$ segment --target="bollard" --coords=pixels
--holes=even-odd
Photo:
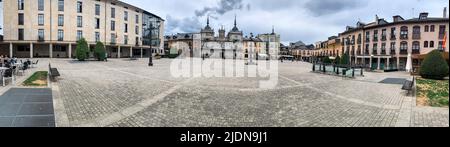
[[[323,68],[323,72],[326,73],[326,67],[324,63]]]
[[[355,76],[355,69],[356,68],[352,67],[352,78],[356,77]]]
[[[313,72],[315,72],[315,66],[316,66],[314,62],[313,65],[313,70],[312,68]]]
[[[364,68],[361,68],[361,76],[364,76],[364,72],[363,74]]]

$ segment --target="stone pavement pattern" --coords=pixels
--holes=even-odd
[[[131,61],[127,59],[113,59],[108,62],[90,62],[82,63],[70,60],[58,59],[51,59],[52,66],[57,67],[62,75],[60,81],[53,84],[56,118],[57,126],[99,126],[122,127],[229,127],[311,127],[378,127],[417,126],[422,127],[449,126],[449,113],[448,108],[415,107],[412,101],[413,97],[406,97],[400,85],[378,83],[385,78],[411,78],[403,73],[366,73],[366,77],[358,78],[354,80],[312,73],[310,64],[297,62],[279,64],[279,83],[275,89],[257,89],[259,78],[175,78],[170,75],[170,59],[155,60],[155,67],[148,67],[146,59]]]

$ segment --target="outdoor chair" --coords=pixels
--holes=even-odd
[[[3,86],[6,86],[6,80],[7,80],[11,79],[11,83],[15,82],[14,81],[14,79],[12,69],[9,69],[5,70],[2,74],[2,82]]]
[[[32,67],[36,67],[39,61],[38,59],[36,62],[32,63]]]

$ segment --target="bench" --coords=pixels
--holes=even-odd
[[[60,75],[59,70],[58,72],[57,68],[53,68],[52,69],[51,64],[49,64],[49,75],[52,81],[54,81],[56,77],[59,77]]]
[[[415,81],[415,79],[414,77],[412,81],[406,80],[403,85],[402,88],[402,90],[406,90],[407,92],[407,94],[408,96],[413,89]]]

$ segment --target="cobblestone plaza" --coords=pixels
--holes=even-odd
[[[54,105],[56,126],[63,127],[67,126],[76,127],[92,126],[109,127],[428,127],[449,126],[449,108],[416,107],[414,97],[406,96],[406,92],[401,90],[402,85],[378,83],[387,78],[398,78],[411,79],[409,75],[401,72],[391,73],[365,73],[365,77],[359,77],[351,79],[319,74],[310,72],[312,65],[308,63],[296,62],[279,63],[279,83],[274,89],[258,89],[258,78],[175,78],[171,76],[170,67],[172,60],[164,59],[154,61],[155,67],[148,67],[145,59],[134,61],[127,59],[112,59],[107,62],[79,62],[67,59],[51,59],[52,67],[57,67],[62,76],[58,81],[51,84]],[[40,68],[45,69],[44,63]]]

